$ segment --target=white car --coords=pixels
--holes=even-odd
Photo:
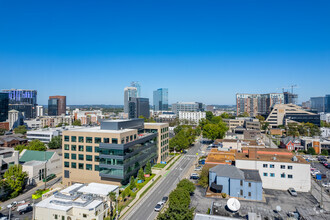
[[[322,186],[322,187],[326,187],[326,188],[330,187],[330,183],[324,183],[323,181]]]
[[[158,202],[157,205],[156,205],[154,210],[157,212],[161,211],[161,210],[163,207],[164,203],[161,201],[162,202]]]

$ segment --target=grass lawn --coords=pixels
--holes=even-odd
[[[47,190],[38,190],[32,195],[32,199],[37,199],[41,197],[43,197],[41,196],[49,191],[49,189],[45,189]]]
[[[155,164],[152,168],[163,168],[168,164],[164,164],[158,163],[159,164]]]

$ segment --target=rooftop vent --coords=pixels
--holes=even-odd
[[[298,160],[299,159],[295,156],[293,156],[292,159],[292,161],[297,162]]]

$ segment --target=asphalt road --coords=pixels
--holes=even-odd
[[[155,212],[154,209],[156,205],[164,196],[168,196],[173,189],[176,188],[177,184],[188,171],[191,166],[193,166],[193,163],[196,158],[196,153],[198,153],[200,149],[201,145],[199,141],[197,142],[194,147],[190,148],[186,154],[180,158],[167,175],[162,178],[160,183],[155,186],[152,190],[148,192],[145,196],[132,210],[124,219],[127,220],[151,220],[156,218],[159,212]]]

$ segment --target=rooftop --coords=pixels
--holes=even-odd
[[[38,161],[43,161],[51,159],[55,152],[46,151],[42,151],[26,150],[27,149],[23,150],[21,154],[20,155],[19,161],[21,162]]]
[[[233,160],[234,162],[235,160],[235,154],[236,150],[224,151],[218,151],[217,148],[212,148],[205,161],[205,163],[214,164],[231,164]]]
[[[109,192],[111,192],[115,190],[120,187],[113,185],[103,184],[97,183],[91,183],[87,186],[85,186],[79,189],[78,192],[85,193],[85,194],[89,193],[98,195],[107,196]]]
[[[116,133],[118,134],[127,132],[137,130],[135,129],[130,129],[114,130],[103,130],[99,127],[101,126],[96,126],[98,127],[88,127],[76,128],[68,130],[66,131],[73,132],[87,132],[104,133]],[[63,132],[65,132],[64,130]]]
[[[237,168],[237,167],[230,165],[222,164],[220,164],[216,166],[209,169],[210,172],[215,172],[217,176],[230,177],[228,178],[239,179],[244,179],[244,172]]]
[[[245,180],[249,181],[260,182],[262,181],[259,174],[258,170],[254,170],[240,169],[240,170],[244,172],[244,174]]]
[[[24,166],[36,166],[40,165],[45,164],[45,161],[38,161],[32,160],[34,161],[29,161],[24,163]]]

